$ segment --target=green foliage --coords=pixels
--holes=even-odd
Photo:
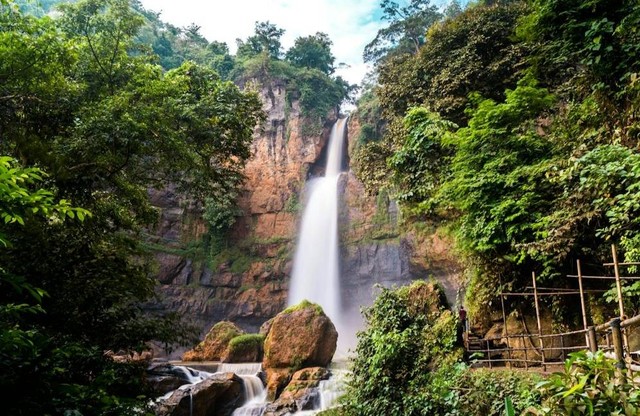
[[[244,53],[239,49],[237,57],[239,61],[230,76],[239,83],[243,84],[253,80],[265,85],[273,82],[278,85],[286,85],[288,101],[299,100],[302,114],[305,118],[303,135],[317,135],[321,133],[323,122],[329,112],[334,109],[351,94],[354,88],[340,77],[333,78],[329,76],[333,71],[333,56],[330,49],[331,43],[330,39],[323,32],[315,35],[297,39],[296,43],[287,53],[286,61],[279,60],[276,55],[260,47],[250,48],[253,52]],[[241,44],[246,48],[255,41],[251,36],[246,43]]]
[[[384,125],[384,121],[381,116],[381,110],[379,101],[373,89],[366,89],[357,100],[357,109],[351,116],[352,120],[354,118],[360,123],[360,133],[357,139],[356,146],[358,147],[373,141],[378,141],[382,138],[382,134]]]
[[[464,112],[468,102],[468,95],[476,91],[486,98],[502,101],[505,88],[514,88],[518,78],[517,73],[523,67],[527,49],[526,45],[515,43],[512,39],[515,23],[528,10],[519,2],[512,4],[501,4],[489,7],[480,5],[471,6],[453,19],[447,19],[431,27],[426,36],[426,43],[415,56],[398,57],[385,61],[379,68],[379,88],[377,92],[385,117],[403,117],[410,107],[424,106],[459,125],[464,125],[467,119]]]
[[[640,48],[640,34],[637,29],[640,18],[640,6],[636,1],[576,0],[567,1],[551,0],[537,0],[533,2],[534,10],[519,28],[519,33],[523,38],[536,42],[538,50],[536,54],[534,63],[537,70],[546,77],[555,77],[554,83],[567,82],[578,88],[577,93],[589,94],[591,89],[602,90],[605,95],[626,89],[634,83],[632,79],[640,69],[640,63],[637,58]]]
[[[570,354],[570,358],[565,363],[565,367],[563,373],[555,373],[547,380],[540,382],[537,387],[541,391],[543,398],[543,405],[541,411],[536,414],[549,415],[602,415],[606,414],[636,415],[640,412],[640,392],[635,385],[624,377],[616,377],[617,370],[615,365],[615,361],[606,357],[602,351],[595,353],[588,352],[578,352]]]
[[[334,70],[334,63],[335,59],[331,51],[332,42],[326,33],[318,32],[314,35],[303,37],[298,37],[295,41],[294,46],[287,51],[285,59],[293,65],[297,67],[313,68],[318,70],[325,74],[331,74]]]
[[[447,176],[446,171],[449,165],[450,151],[446,148],[444,136],[454,130],[457,126],[450,122],[441,119],[438,115],[420,107],[410,108],[404,119],[407,135],[404,143],[388,160],[389,166],[394,174],[394,180],[400,201],[420,204],[419,210],[426,213],[431,212],[435,204],[432,199],[439,188],[442,180]]]
[[[285,31],[268,21],[264,22],[259,22],[255,21],[255,33],[244,41],[238,39],[237,42],[238,49],[237,56],[242,59],[252,57],[264,53],[273,59],[278,59],[281,54],[281,44],[280,40]]]
[[[491,100],[479,101],[476,109],[472,110],[468,128],[461,128],[452,138],[452,143],[457,149],[451,164],[451,177],[444,186],[442,191],[462,213],[459,232],[463,244],[470,249],[480,253],[504,250],[505,245],[511,248],[528,241],[531,237],[537,217],[548,208],[548,194],[552,191],[543,179],[547,169],[546,163],[552,156],[552,146],[536,132],[536,127],[530,120],[551,106],[553,98],[546,89],[537,87],[535,81],[525,77],[515,90],[507,90],[505,103],[499,104]]]
[[[86,217],[91,216],[90,212],[84,209],[71,207],[68,201],[64,200],[55,201],[53,192],[42,188],[31,190],[29,188],[43,181],[47,175],[38,168],[24,168],[18,165],[17,161],[10,157],[0,155],[0,218],[5,225],[17,223],[25,226],[25,217],[36,215],[44,216],[51,221],[61,221],[66,217],[73,218],[77,217],[81,222]],[[7,247],[9,242],[0,231],[0,245]]]
[[[540,400],[540,394],[535,388],[542,378],[538,374],[515,370],[495,370],[480,369],[465,371],[457,383],[462,392],[457,406],[461,414],[486,415],[500,416],[509,414],[507,402],[511,403],[511,412],[519,415],[524,414],[526,410],[539,404]]]
[[[0,152],[19,160],[24,168],[9,158],[0,159],[1,240],[12,244],[0,251],[0,319],[2,326],[0,386],[4,390],[29,384],[30,388],[17,390],[5,410],[10,414],[133,414],[133,407],[145,409],[140,369],[117,367],[102,356],[104,350],[141,350],[149,340],[163,341],[167,345],[190,342],[193,329],[174,314],[155,316],[143,313],[141,305],[155,294],[148,253],[141,247],[142,229],[156,221],[156,213],[149,203],[148,189],[171,183],[216,207],[216,226],[226,226],[235,206],[229,201],[240,186],[254,128],[262,119],[261,103],[254,93],[241,92],[235,85],[221,81],[214,71],[188,62],[168,72],[152,63],[158,59],[136,41],[147,16],[131,8],[126,0],[87,1],[61,6],[62,15],[55,19],[25,16],[10,2],[3,1],[0,8]],[[183,32],[194,43],[203,44],[195,26]],[[65,216],[85,221],[61,221]],[[85,208],[72,208],[66,200]]]
[[[338,414],[353,415],[372,414],[376,413],[398,415],[479,415],[502,416],[506,408],[506,398],[510,399],[512,408],[519,414],[539,403],[540,397],[534,387],[541,377],[531,373],[507,370],[502,371],[474,370],[461,362],[461,350],[457,347],[458,322],[454,314],[442,307],[442,295],[433,284],[418,281],[409,286],[393,290],[383,289],[371,308],[364,310],[368,328],[358,334],[358,345],[346,396],[343,398],[344,406],[338,410]]]
[[[354,153],[354,158],[352,168],[358,177],[362,179],[365,188],[369,194],[376,194],[379,190],[387,185],[388,181],[388,176],[387,159],[391,156],[391,151],[385,143],[375,142],[370,142],[356,149]]]
[[[432,284],[418,281],[409,286],[393,290],[382,288],[372,307],[363,311],[368,327],[358,334],[357,354],[352,366],[353,374],[348,386],[346,410],[350,414],[430,414],[425,406],[424,383],[434,371],[461,358],[460,350],[456,346],[457,327],[455,318],[450,311],[442,309],[442,293]]]
[[[515,416],[515,409],[514,409],[512,401],[510,397],[506,397],[505,400],[505,416]]]

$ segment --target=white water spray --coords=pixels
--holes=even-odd
[[[288,305],[294,305],[305,299],[321,305],[326,313],[340,331],[341,310],[339,264],[338,229],[338,180],[342,166],[342,157],[346,128],[346,119],[339,119],[332,128],[329,144],[325,176],[311,180],[307,185],[308,196],[302,220],[289,291]]]

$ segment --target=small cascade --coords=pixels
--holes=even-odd
[[[224,363],[219,366],[218,371],[220,373],[232,372],[239,376],[243,381],[244,391],[244,398],[243,405],[235,410],[232,415],[235,416],[261,416],[267,404],[266,401],[267,392],[262,381],[258,376],[259,372],[262,370],[261,363]]]
[[[318,387],[320,395],[320,407],[318,411],[326,410],[337,406],[339,397],[344,394],[349,371],[345,370],[332,370],[332,375],[328,380],[324,380],[320,382]]]
[[[209,372],[204,371],[200,371],[189,367],[181,366],[173,366],[173,369],[177,375],[178,374],[182,375],[181,379],[182,378],[189,381],[190,384],[194,384],[202,381],[212,376],[214,374]]]
[[[185,384],[177,388],[177,390],[185,390],[189,389],[191,394],[191,390],[192,386],[205,380],[209,378],[215,374],[204,371],[200,371],[189,367],[183,366],[175,366],[171,366],[172,373],[184,380],[188,381],[189,384]],[[170,391],[155,400],[157,402],[163,401],[169,398],[175,391]]]
[[[246,375],[255,375],[259,373],[262,369],[261,363],[223,363],[218,366],[217,373],[223,373],[232,372],[239,376]]]

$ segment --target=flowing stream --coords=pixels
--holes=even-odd
[[[289,292],[288,305],[294,305],[305,299],[320,304],[340,333],[341,327],[341,312],[338,227],[338,181],[342,168],[342,152],[345,138],[347,118],[337,120],[332,129],[328,149],[325,176],[310,180],[307,184],[307,199],[302,219],[298,243],[295,255]]]
[[[190,395],[194,385],[203,381],[209,378],[215,374],[233,372],[242,379],[244,388],[244,396],[243,405],[234,411],[233,416],[258,416],[263,413],[266,406],[266,398],[267,392],[258,374],[261,370],[261,363],[222,363],[218,367],[215,373],[196,370],[192,368],[183,366],[173,366],[173,371],[177,374],[181,375],[183,379],[188,380],[190,384],[183,385],[177,389],[182,390],[190,390]],[[157,400],[166,400],[175,392],[171,391]]]

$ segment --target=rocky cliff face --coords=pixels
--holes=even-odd
[[[379,284],[386,287],[405,284],[413,280],[433,278],[442,286],[449,302],[454,304],[462,283],[462,268],[453,253],[451,240],[436,229],[431,229],[427,224],[401,224],[401,212],[396,204],[383,189],[375,196],[367,195],[363,185],[352,172],[344,173],[340,184],[343,198],[340,221],[340,235],[342,259],[341,274],[343,289],[343,306],[347,313],[356,313],[362,305],[370,305],[377,293],[373,285]],[[349,151],[353,153],[359,130],[358,119],[354,118],[349,123]]]
[[[157,261],[158,293],[161,301],[148,306],[153,311],[177,311],[187,315],[205,331],[214,323],[223,320],[231,320],[247,330],[254,331],[265,321],[280,312],[285,306],[299,208],[299,196],[309,172],[321,163],[323,152],[336,114],[330,114],[324,126],[312,132],[301,113],[298,101],[286,96],[285,86],[275,82],[262,87],[260,93],[268,119],[256,132],[252,146],[253,154],[245,169],[246,178],[245,189],[239,201],[243,214],[238,220],[229,238],[220,246],[213,247],[207,239],[207,228],[201,217],[201,209],[173,189],[151,192],[152,203],[160,210],[160,221],[149,240],[149,245]]]
[[[230,238],[221,245],[214,246],[207,238],[207,228],[201,217],[201,209],[172,189],[151,192],[151,197],[161,214],[161,219],[149,240],[149,247],[157,259],[158,293],[161,301],[149,306],[150,310],[182,312],[206,332],[214,323],[224,320],[233,321],[245,330],[255,332],[261,324],[281,311],[285,306],[296,236],[297,222],[302,209],[300,196],[307,177],[318,174],[324,164],[326,143],[337,114],[330,114],[322,128],[310,133],[297,101],[286,96],[285,86],[275,82],[262,87],[261,94],[267,116],[266,124],[254,135],[253,156],[246,166],[246,185],[239,204],[244,214],[235,225]],[[373,297],[373,285],[378,282],[386,286],[405,283],[416,278],[440,277],[448,291],[455,298],[457,266],[449,256],[446,241],[435,235],[418,238],[419,233],[398,229],[398,207],[383,193],[375,197],[367,196],[362,185],[352,173],[344,173],[341,178],[342,209],[340,219],[342,250],[343,307],[356,315],[360,305],[370,303]],[[353,138],[357,133],[357,122],[348,125]]]

